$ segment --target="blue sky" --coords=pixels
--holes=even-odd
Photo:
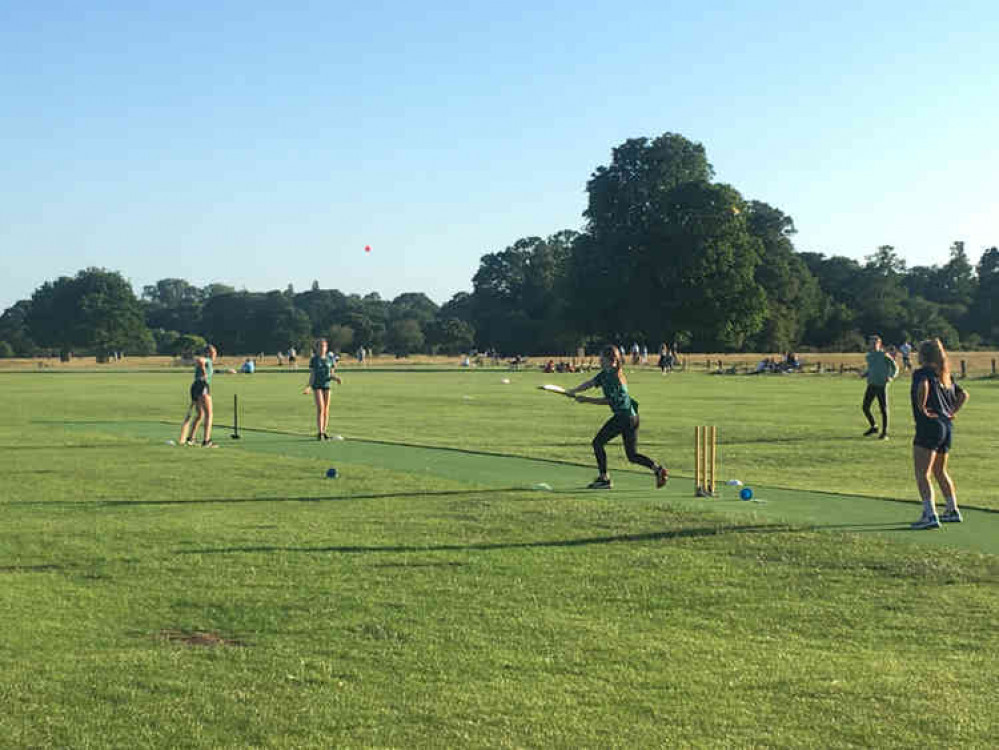
[[[0,310],[31,294],[41,283],[92,265],[120,271],[137,289],[169,276],[260,291],[312,285],[389,297],[420,290],[439,303],[468,290],[482,254],[501,250],[522,237],[582,228],[587,177],[627,138],[674,132],[704,144],[718,180],[783,210],[796,220],[796,249],[861,258],[882,244],[893,244],[910,265],[944,263],[952,240],[964,240],[973,261],[999,240],[999,56],[999,4],[992,2],[659,2],[364,2],[37,2],[0,0]]]

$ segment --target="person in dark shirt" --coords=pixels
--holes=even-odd
[[[957,413],[968,400],[968,393],[952,379],[947,355],[940,339],[922,341],[918,349],[919,368],[913,372],[910,394],[916,433],[913,443],[913,458],[917,486],[923,505],[923,513],[920,519],[911,525],[913,529],[937,529],[942,522],[958,523],[963,520],[957,504],[955,485],[947,470],[949,452],[952,445],[953,421]],[[935,478],[945,499],[945,512],[938,516],[936,511],[931,477]]]
[[[639,425],[638,402],[629,395],[626,378],[622,370],[623,356],[617,346],[606,346],[601,355],[601,371],[593,378],[566,392],[567,396],[574,398],[578,403],[588,403],[611,406],[613,414],[591,442],[598,465],[599,476],[588,487],[592,489],[610,489],[612,485],[607,468],[606,443],[618,435],[622,435],[628,461],[647,467],[654,473],[658,489],[668,481],[668,472],[665,467],[637,451],[637,438]],[[602,387],[603,398],[581,396],[577,393],[596,386]]]

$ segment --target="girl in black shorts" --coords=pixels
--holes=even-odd
[[[566,391],[566,395],[581,403],[587,403],[610,406],[613,414],[591,442],[599,470],[598,478],[587,486],[591,489],[610,489],[612,485],[607,466],[606,443],[618,435],[622,436],[627,457],[629,461],[650,469],[654,475],[656,487],[661,488],[668,481],[668,472],[665,467],[637,451],[637,439],[639,426],[638,403],[628,392],[627,381],[622,370],[624,359],[619,349],[614,346],[606,346],[601,355],[601,371],[594,378]],[[579,396],[579,392],[598,386],[603,390],[603,398]]]
[[[923,513],[920,519],[911,525],[913,529],[937,529],[942,522],[958,523],[963,520],[957,505],[955,486],[947,470],[948,458],[952,442],[953,421],[956,414],[968,400],[968,393],[952,379],[947,355],[940,340],[934,339],[921,342],[918,353],[920,367],[913,372],[910,395],[916,430],[913,447],[913,455],[916,483],[923,505]],[[944,513],[938,516],[935,507],[931,476],[935,478],[945,499],[946,505]]]

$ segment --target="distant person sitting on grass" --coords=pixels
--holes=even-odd
[[[939,339],[921,342],[918,352],[920,368],[913,372],[910,395],[916,433],[913,444],[913,460],[917,486],[923,505],[922,517],[910,526],[914,529],[938,529],[941,522],[959,523],[963,520],[957,504],[955,485],[947,470],[949,452],[952,444],[954,418],[968,400],[968,393],[952,380],[947,354]],[[938,517],[935,506],[931,476],[935,478],[945,499],[945,512]]]
[[[668,481],[668,472],[665,467],[637,451],[637,441],[639,425],[638,402],[629,395],[626,378],[622,370],[624,356],[616,346],[606,346],[601,355],[601,371],[593,378],[566,392],[567,396],[574,398],[579,403],[587,403],[610,406],[614,414],[603,426],[593,440],[592,445],[598,466],[599,476],[587,487],[591,489],[611,489],[612,483],[608,472],[605,445],[617,435],[622,435],[627,457],[629,461],[649,468],[654,473],[657,488],[661,488]],[[602,387],[603,398],[581,396],[577,393],[597,386]]]
[[[253,374],[255,371],[255,364],[253,360],[248,357],[244,362],[239,371],[245,374]]]
[[[181,428],[179,443],[187,446],[195,445],[195,438],[199,422],[203,423],[203,434],[202,447],[214,447],[211,437],[213,422],[213,408],[210,390],[213,372],[213,361],[217,356],[217,349],[210,344],[205,347],[203,356],[194,356],[195,368],[195,377],[190,389],[190,396],[191,402]]]
[[[867,378],[867,386],[862,404],[862,410],[869,423],[869,428],[863,436],[871,436],[878,433],[874,418],[871,411],[872,402],[877,399],[881,416],[881,430],[880,439],[888,440],[889,415],[887,401],[887,388],[890,383],[898,374],[898,367],[894,360],[883,350],[881,337],[873,334],[870,338],[870,349],[866,356],[867,369],[860,375]]]

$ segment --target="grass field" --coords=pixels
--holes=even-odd
[[[958,425],[952,468],[969,522],[937,532],[907,531],[916,515],[906,384],[892,386],[893,441],[862,440],[861,383],[855,376],[715,377],[692,371],[667,377],[649,369],[631,374],[631,390],[642,403],[641,449],[669,464],[675,478],[657,493],[649,475],[629,470],[616,442],[609,447],[616,489],[595,495],[580,488],[594,475],[589,441],[607,414],[534,389],[541,382],[573,384],[583,376],[531,372],[344,370],[345,385],[334,392],[333,429],[348,440],[322,444],[312,440],[312,400],[300,394],[304,372],[216,377],[217,421],[231,425],[233,393],[243,405],[243,440],[232,441],[220,425],[217,451],[168,446],[186,409],[187,372],[76,372],[0,372],[0,585],[0,748],[621,747],[993,747],[999,728],[993,707],[999,695],[999,491],[994,486],[999,381],[969,381],[971,400]],[[729,488],[716,501],[692,498],[693,425],[718,424],[720,476],[750,483],[763,503],[740,503]]]

